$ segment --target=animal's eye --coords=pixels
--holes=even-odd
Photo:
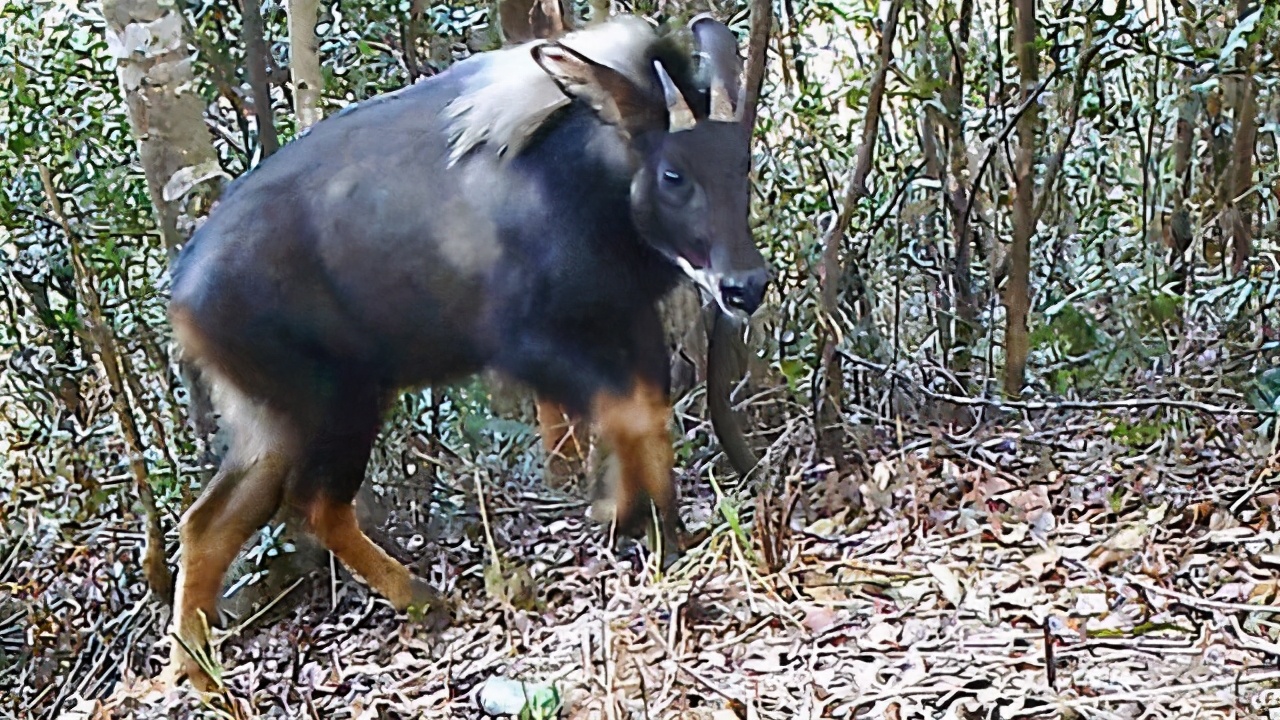
[[[684,181],[684,176],[678,172],[673,170],[665,170],[662,174],[663,181],[672,186],[680,186]]]

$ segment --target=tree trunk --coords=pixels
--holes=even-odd
[[[823,238],[823,249],[820,270],[821,303],[823,322],[819,335],[820,358],[825,387],[822,396],[816,399],[815,428],[820,454],[831,459],[839,472],[846,469],[841,425],[840,409],[843,405],[843,370],[836,351],[840,334],[834,326],[838,316],[838,290],[843,272],[840,259],[840,250],[845,232],[851,222],[858,203],[869,194],[865,183],[873,162],[881,108],[899,15],[904,0],[893,0],[882,32],[877,70],[873,79],[856,164],[849,181],[837,217]]]
[[[184,88],[193,81],[189,39],[180,13],[158,0],[104,0],[102,6],[107,25],[107,41],[117,62],[117,71],[152,202],[156,211],[156,221],[172,260],[193,227],[195,219],[204,213],[220,187],[207,181],[223,177],[203,115],[203,103],[199,95]]]
[[[320,106],[324,83],[318,53],[318,45],[315,33],[319,4],[318,0],[287,0],[288,26],[290,49],[290,75],[293,86],[294,106],[298,132],[305,130],[320,120],[324,116]]]
[[[1019,397],[1022,391],[1029,348],[1028,334],[1030,254],[1030,243],[1035,231],[1035,168],[1038,113],[1034,102],[1029,102],[1038,82],[1038,58],[1036,46],[1036,0],[1015,0],[1014,8],[1016,16],[1015,41],[1022,90],[1021,99],[1029,105],[1017,122],[1018,146],[1015,161],[1015,196],[1013,206],[1013,237],[1009,259],[1009,274],[1005,292],[1006,318],[1006,358],[1003,390],[1008,397]]]
[[[264,25],[259,0],[241,0],[243,16],[243,28],[246,56],[246,67],[253,99],[253,107],[258,130],[258,137],[263,159],[274,153],[279,146],[274,120],[268,72],[268,51],[265,39]]]
[[[203,114],[203,101],[187,87],[194,81],[188,34],[180,13],[158,0],[103,0],[102,9],[106,23],[106,38],[112,55],[117,58],[117,72],[158,226],[171,262],[177,257],[178,250],[221,190],[221,179],[226,177],[219,164]],[[208,391],[192,367],[180,361],[180,372],[191,396],[189,410],[194,428],[204,435],[212,434],[214,425]]]
[[[951,171],[949,181],[956,252],[956,265],[954,279],[956,287],[958,316],[960,320],[959,338],[966,346],[977,329],[977,307],[972,290],[971,267],[971,254],[973,243],[968,218],[967,205],[971,200],[971,185],[965,175],[968,164],[963,123],[964,67],[973,11],[973,0],[964,0],[961,7],[960,26],[953,55],[951,82],[944,101],[950,118],[949,149]]]
[[[1191,187],[1191,156],[1194,134],[1193,124],[1196,116],[1195,102],[1190,94],[1189,83],[1186,79],[1186,70],[1180,83],[1181,91],[1173,146],[1174,160],[1174,184],[1171,213],[1166,219],[1166,242],[1170,248],[1170,264],[1178,293],[1185,296],[1189,289],[1191,275],[1188,254],[1192,241],[1192,231],[1190,213],[1187,202]]]
[[[1225,217],[1232,240],[1232,268],[1234,273],[1239,274],[1246,270],[1252,250],[1254,197],[1250,191],[1253,184],[1253,159],[1255,151],[1257,131],[1257,84],[1251,68],[1257,50],[1253,46],[1240,51],[1240,66],[1246,71],[1237,79],[1238,93],[1234,116],[1235,133],[1232,150],[1232,170],[1225,185],[1230,191]],[[1253,0],[1238,0],[1238,22],[1248,17],[1254,10]]]
[[[743,122],[747,127],[754,128],[767,62],[767,48],[773,24],[774,16],[772,0],[753,0],[750,11],[750,30],[744,74],[745,93]]]
[[[957,368],[964,370],[969,366],[969,347],[978,328],[978,305],[973,293],[973,240],[968,208],[972,186],[968,179],[969,156],[964,134],[964,68],[969,42],[969,30],[973,23],[973,0],[963,0],[960,6],[960,31],[951,36],[950,27],[943,26],[950,49],[951,77],[940,93],[943,111],[938,111],[934,105],[925,105],[920,142],[929,173],[943,184],[943,201],[951,218],[951,233],[955,254],[955,264],[951,271],[951,283],[954,288],[954,302],[944,292],[940,303],[943,316],[954,307],[956,330],[954,338],[949,335],[945,322],[939,328],[943,350],[957,349]],[[943,163],[942,150],[946,149],[947,163]]]

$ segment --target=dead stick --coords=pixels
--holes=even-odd
[[[139,499],[143,509],[146,534],[142,565],[150,590],[167,604],[172,601],[172,577],[165,562],[164,539],[153,491],[150,486],[142,443],[124,380],[121,375],[119,358],[114,338],[104,320],[101,303],[82,255],[80,237],[70,226],[55,190],[50,170],[41,164],[37,169],[52,213],[67,237],[75,280],[82,288],[82,296],[89,314],[82,336],[92,352],[96,352],[110,384],[113,405],[130,452],[129,461]]]

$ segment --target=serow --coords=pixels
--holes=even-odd
[[[656,303],[686,275],[725,311],[749,315],[760,305],[771,274],[748,228],[750,131],[741,121],[743,92],[738,44],[726,25],[703,15],[675,31],[660,33],[638,18],[624,17],[549,41],[538,40],[468,58],[436,76],[330,116],[230,185],[208,218],[183,249],[173,271],[170,317],[182,355],[206,381],[232,442],[217,473],[183,517],[170,672],[205,688],[211,683],[187,649],[208,649],[206,622],[214,622],[225,572],[247,538],[287,502],[340,561],[398,609],[439,606],[444,599],[361,532],[353,504],[385,411],[400,392],[492,370],[535,390],[541,414],[557,412],[594,423],[610,452],[613,517],[622,533],[653,532],[665,563],[680,553],[670,420],[668,355]],[[557,446],[554,426],[542,425],[544,445]]]

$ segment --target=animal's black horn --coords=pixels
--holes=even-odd
[[[684,97],[660,61],[655,61],[653,64],[662,84],[669,116],[669,132],[676,132],[691,129],[696,121],[692,111]]]
[[[709,120],[728,122],[739,120],[741,116],[742,82],[743,63],[738,53],[737,39],[726,25],[716,20],[708,13],[696,15],[689,23],[701,61],[702,73],[709,89],[710,99]]]

